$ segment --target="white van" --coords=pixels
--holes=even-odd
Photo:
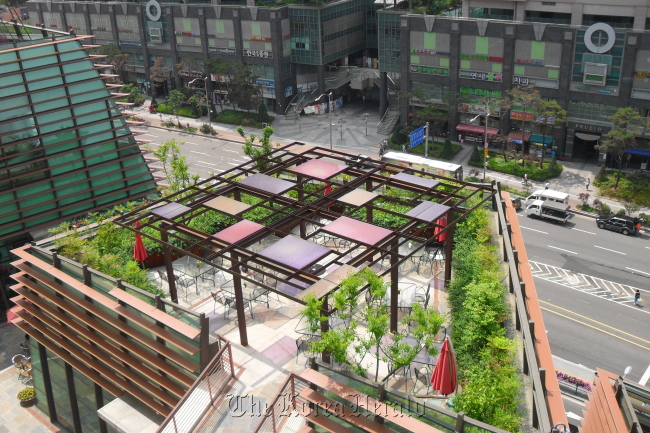
[[[529,196],[526,200],[526,204],[528,205],[537,200],[550,200],[555,202],[564,204],[568,204],[569,194],[557,191],[551,190],[537,190]]]

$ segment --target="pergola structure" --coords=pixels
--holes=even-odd
[[[172,300],[177,301],[176,285],[173,277],[172,254],[189,256],[232,276],[241,343],[247,345],[245,302],[242,289],[248,284],[273,292],[304,305],[308,293],[324,300],[323,314],[330,315],[328,296],[348,274],[366,267],[388,262],[379,275],[391,275],[391,330],[397,330],[398,294],[398,267],[422,249],[433,246],[444,249],[446,256],[444,279],[448,281],[451,276],[451,255],[454,225],[475,208],[492,199],[495,190],[489,185],[468,183],[384,162],[368,161],[360,165],[346,165],[348,154],[295,142],[278,148],[265,158],[250,161],[116,219],[118,225],[162,243]],[[211,233],[199,230],[191,221],[207,212],[217,212],[231,223]],[[151,229],[157,231],[160,236],[151,236]],[[469,198],[479,198],[471,201],[473,208],[467,205]]]

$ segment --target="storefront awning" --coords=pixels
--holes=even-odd
[[[579,132],[575,132],[575,136],[585,141],[596,141],[600,139],[601,137],[600,135],[588,134]]]
[[[458,124],[456,128],[459,131],[469,132],[483,134],[485,133],[485,127],[481,126],[462,124]],[[499,133],[499,130],[495,128],[487,128],[488,135],[495,135]]]
[[[637,155],[646,156],[650,156],[650,150],[639,149],[633,148],[626,148],[626,152],[625,153]]]
[[[511,142],[519,144],[523,144],[523,142],[527,141],[531,138],[530,134],[524,134],[520,132],[510,132],[508,136],[508,141]]]
[[[544,140],[544,146],[548,146],[549,144],[553,142],[553,137],[549,136],[544,137],[540,135],[531,135],[529,140],[531,144],[541,146],[543,141],[541,140]]]

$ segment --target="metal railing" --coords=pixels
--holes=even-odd
[[[235,375],[230,342],[218,334],[220,348],[218,352],[160,426],[156,433],[189,433],[193,431],[217,399],[224,397],[223,391],[226,386]]]
[[[543,432],[551,431],[552,426],[563,419],[566,424],[566,415],[562,406],[560,411],[556,406],[559,397],[559,404],[563,406],[559,392],[559,386],[550,355],[550,348],[543,358],[538,350],[538,341],[534,335],[545,335],[545,330],[542,323],[537,324],[533,321],[527,307],[530,295],[526,293],[526,279],[529,285],[533,285],[532,277],[527,279],[520,274],[519,266],[529,266],[527,262],[520,262],[520,254],[525,257],[525,252],[520,252],[515,249],[512,234],[512,223],[508,221],[506,214],[506,201],[501,198],[500,184],[493,181],[493,186],[498,194],[493,195],[493,208],[498,214],[498,228],[503,242],[504,260],[507,264],[508,270],[509,291],[515,296],[514,312],[516,329],[521,332],[523,339],[523,374],[529,377],[531,385],[531,394],[529,399],[532,403],[531,414],[533,427]],[[547,388],[547,383],[555,381],[558,396],[551,394]],[[550,404],[549,398],[554,398],[555,404]],[[541,312],[537,312],[537,317],[541,317]],[[514,224],[518,225],[516,218]],[[544,338],[545,344],[549,342]]]
[[[309,387],[310,383],[293,373],[290,373],[289,377],[285,381],[280,390],[263,415],[261,420],[253,431],[256,433],[277,433],[281,431],[288,420],[299,418],[298,416],[289,416],[295,411],[299,410],[304,407],[308,407],[309,402],[298,396],[303,390]]]

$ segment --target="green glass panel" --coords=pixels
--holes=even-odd
[[[27,217],[36,215],[41,214],[56,208],[57,206],[56,202],[50,202],[52,203],[43,204],[31,209],[23,211],[21,213],[23,217]],[[49,194],[45,195],[38,196],[38,201],[54,199],[53,194]],[[29,224],[34,225],[34,222],[30,222]],[[21,204],[21,206],[25,207],[25,204]]]
[[[559,70],[557,69],[550,69],[546,72],[548,72],[548,78],[553,79],[559,79]]]
[[[71,215],[77,214],[77,213],[89,210],[93,208],[93,204],[92,202],[89,202],[76,206],[68,209],[61,212],[64,218],[65,217]]]
[[[23,230],[23,225],[21,224],[17,224],[15,225],[10,226],[8,225],[4,225],[0,226],[0,235],[3,236],[18,232]]]
[[[434,33],[425,33],[424,36],[424,49],[436,50],[436,34]]]
[[[222,20],[216,20],[215,25],[216,23],[216,32],[221,34],[225,33],[224,21]]]
[[[460,68],[463,69],[470,69],[471,67],[471,62],[468,60],[461,60]]]
[[[532,41],[531,46],[531,59],[542,60],[544,60],[545,54],[545,42],[542,42]]]
[[[250,49],[250,42],[248,41],[243,41],[243,43],[242,44],[244,49]]]
[[[253,22],[251,23],[251,27],[252,35],[255,36],[261,36],[261,23],[257,22]]]
[[[501,73],[502,71],[502,66],[504,66],[500,63],[492,63],[492,72]]]
[[[411,55],[410,58],[411,56],[410,62],[411,60],[411,64],[419,64],[420,58],[421,57],[417,56]]]
[[[514,74],[517,75],[525,75],[525,67],[523,66],[514,66]]]
[[[68,75],[66,77],[66,81],[67,83],[71,83],[84,80],[89,80],[97,77],[98,75],[97,71],[85,71],[87,72],[82,72],[74,74]]]
[[[49,167],[53,167],[50,171],[53,176],[79,169],[82,169],[84,166],[82,159],[82,155],[80,151],[76,151],[74,152],[68,152],[59,156],[50,157],[48,160]]]
[[[490,38],[486,37],[477,36],[476,39],[476,54],[479,54],[488,55],[489,45],[489,39]]]
[[[51,186],[49,182],[46,182],[38,184],[32,185],[21,188],[16,191],[16,197],[20,199],[34,194],[47,194],[47,192],[51,190]]]

